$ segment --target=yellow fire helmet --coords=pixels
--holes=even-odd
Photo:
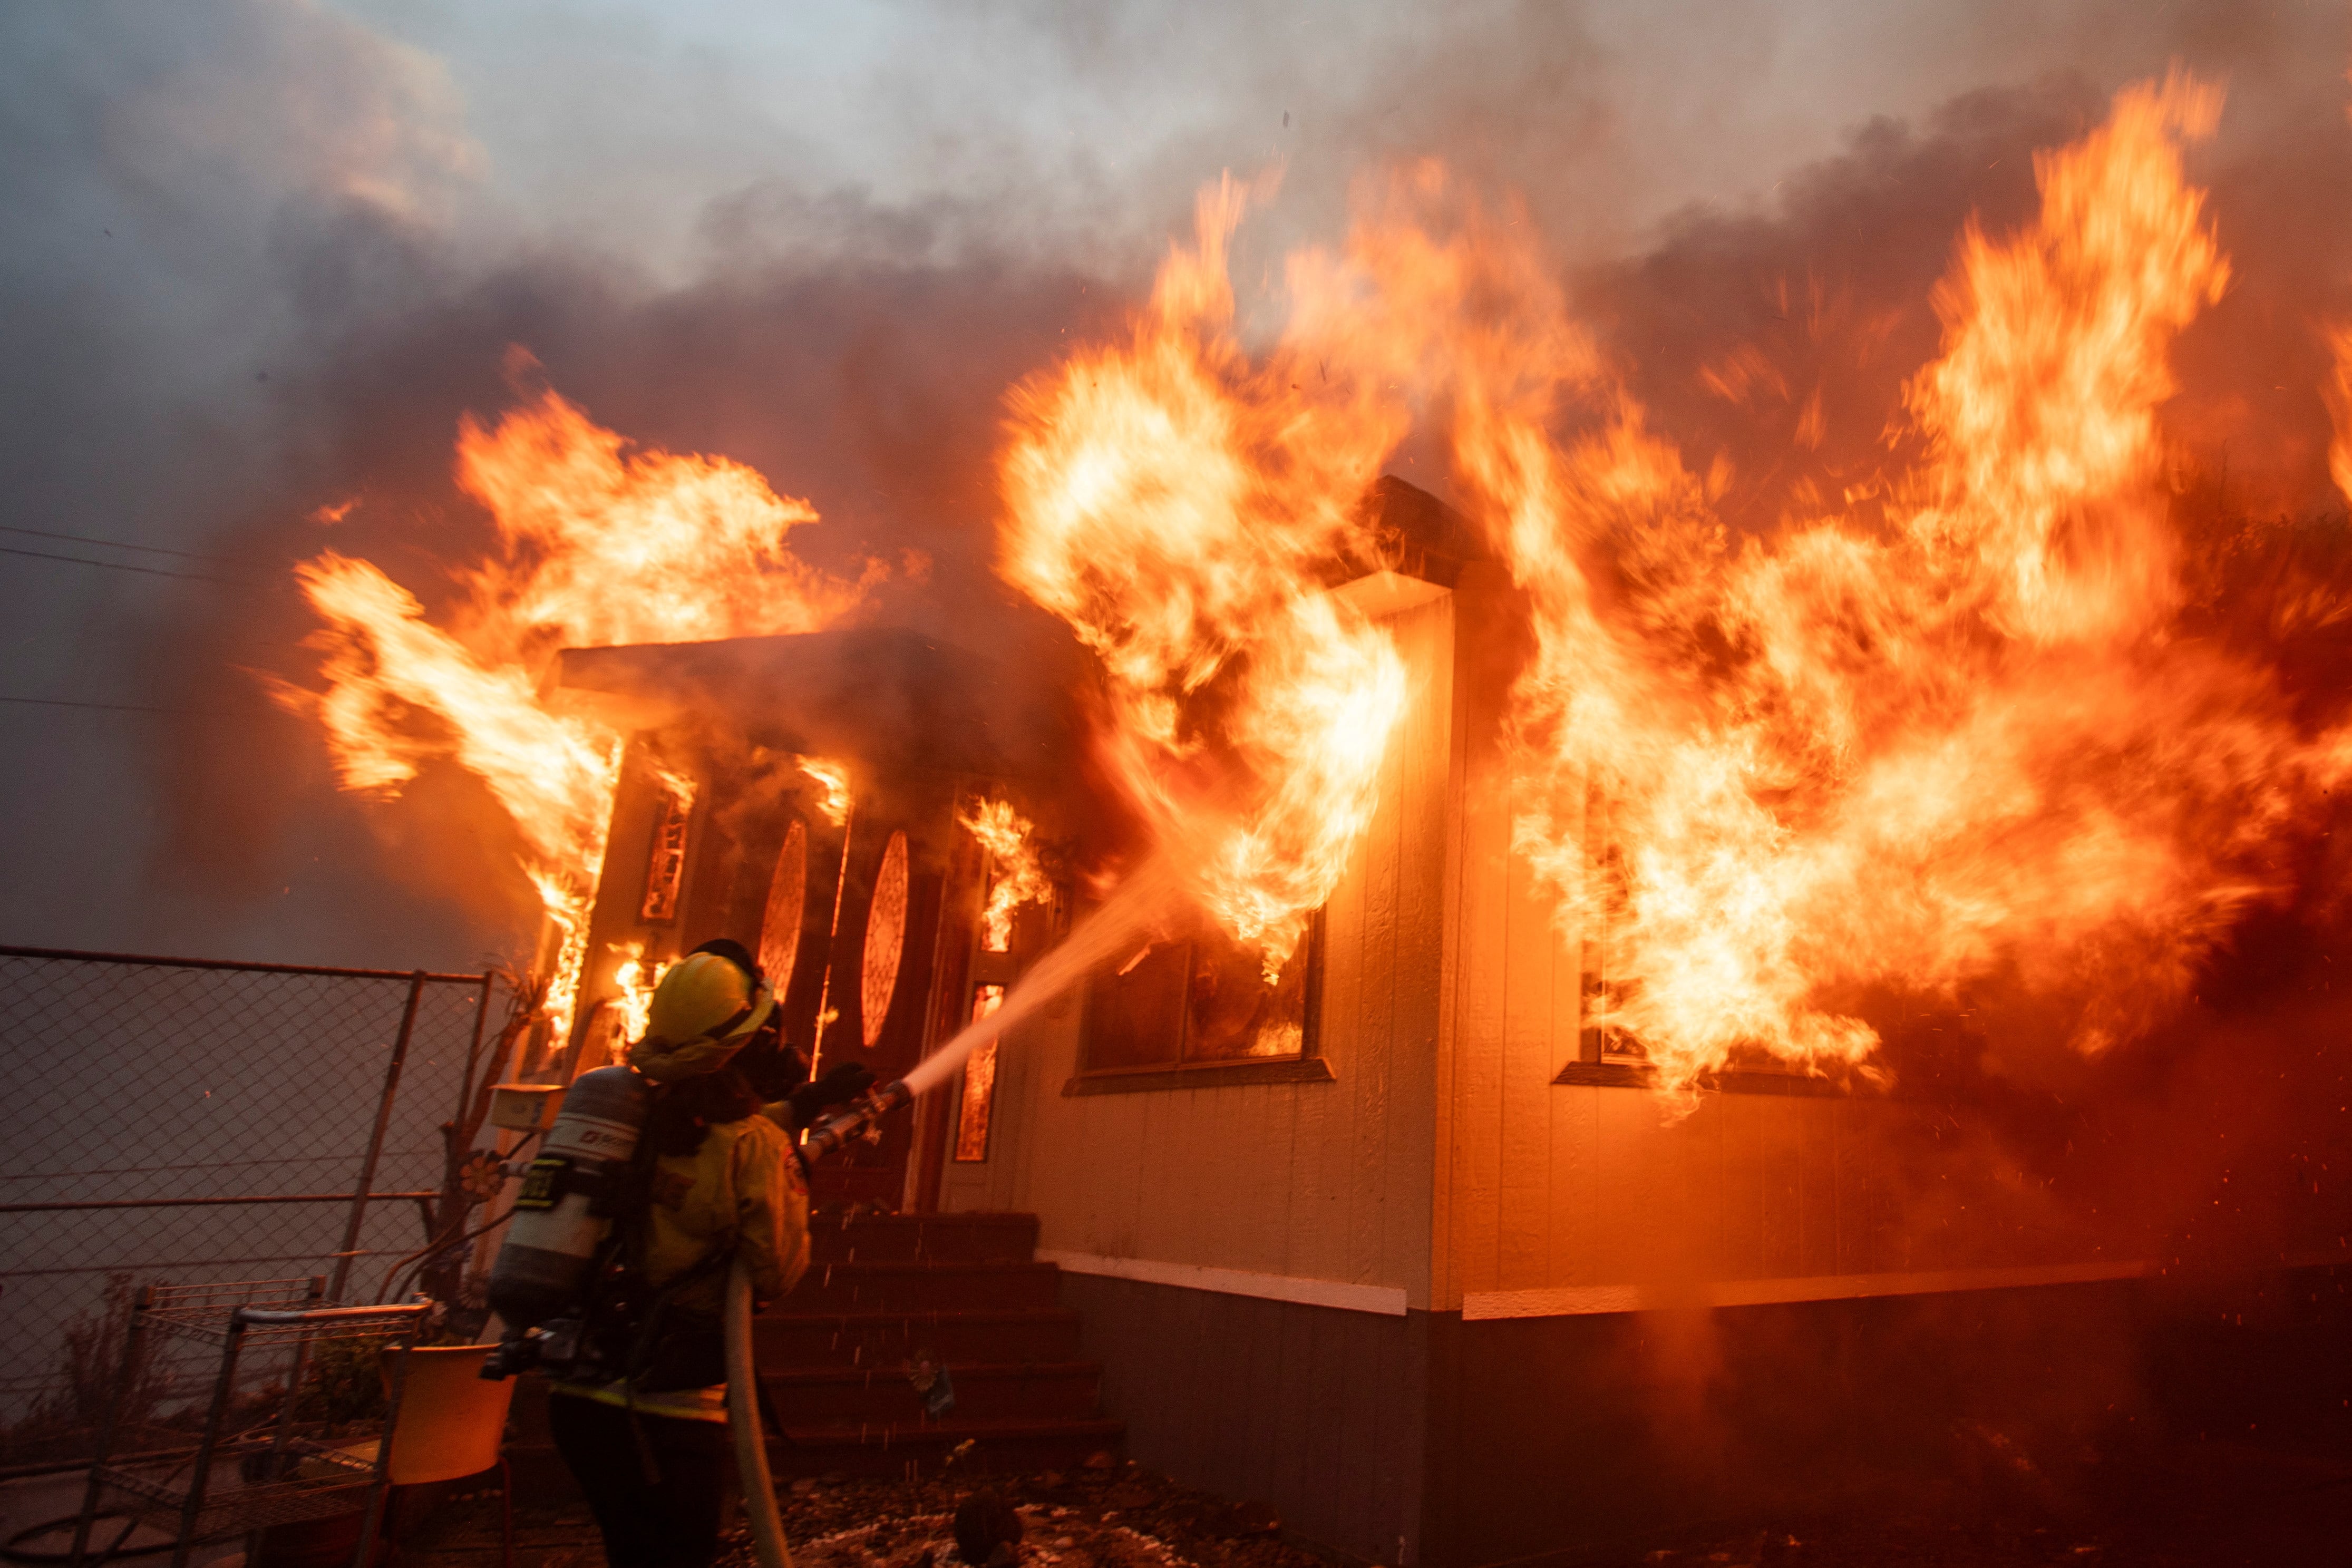
[[[772,993],[735,963],[719,953],[697,952],[671,965],[656,986],[650,1004],[647,1031],[629,1051],[628,1064],[658,1082],[715,1071],[727,1063],[767,1019],[775,1006]]]

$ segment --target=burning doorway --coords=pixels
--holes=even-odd
[[[718,936],[752,947],[776,992],[785,1043],[816,1069],[855,1059],[885,1082],[900,1077],[969,1016],[974,986],[1009,984],[1013,943],[991,955],[982,936],[988,860],[961,819],[977,799],[1004,793],[1004,749],[985,717],[986,662],[910,632],[867,630],[700,643],[570,650],[561,659],[560,685],[629,737],[614,804],[608,867],[591,914],[579,1019],[562,1048],[566,1075],[614,1060],[637,1030],[657,965]],[[935,1106],[919,1119],[894,1118],[818,1168],[817,1202],[894,1208],[914,1198],[926,1169],[934,1185],[946,1124]]]

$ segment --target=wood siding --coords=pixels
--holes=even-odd
[[[1457,761],[1453,724],[1454,606],[1443,596],[1387,619],[1411,675],[1412,697],[1384,763],[1376,817],[1326,909],[1319,1050],[1336,1072],[1333,1082],[1255,1084],[1065,1098],[1060,1088],[1076,1068],[1080,1007],[1073,998],[1036,1024],[1011,1034],[1000,1052],[991,1159],[980,1165],[950,1165],[942,1181],[943,1207],[1021,1209],[1040,1215],[1043,1249],[1403,1288],[1416,1306],[1428,1298],[1433,1117],[1448,810]]]
[[[1241,1085],[1070,1098],[1060,1090],[1076,1068],[1081,1005],[1073,998],[1001,1049],[990,1160],[948,1168],[943,1207],[1035,1211],[1046,1250],[1403,1288],[1413,1309],[1461,1310],[1466,1295],[1630,1286],[1644,1302],[1706,1300],[1708,1283],[1994,1268],[2085,1260],[2095,1251],[2062,1230],[1994,1151],[1954,1139],[1927,1106],[1894,1100],[1727,1092],[1674,1106],[1641,1088],[1553,1083],[1579,1049],[1580,953],[1511,842],[1517,799],[1502,733],[1513,652],[1492,630],[1513,622],[1509,585],[1494,567],[1473,565],[1450,593],[1387,618],[1413,679],[1413,701],[1386,758],[1378,813],[1327,908],[1320,1042],[1337,1082]]]
[[[1999,1151],[1963,1138],[1928,1105],[1877,1098],[1712,1092],[1678,1106],[1637,1087],[1554,1084],[1553,1077],[1579,1055],[1580,952],[1511,842],[1513,818],[1530,803],[1517,793],[1501,733],[1511,653],[1481,630],[1510,622],[1505,585],[1473,570],[1455,590],[1463,640],[1455,653],[1459,795],[1449,822],[1431,1307],[1461,1309],[1465,1294],[1629,1285],[1648,1303],[1706,1300],[1709,1282],[1993,1268],[2087,1260],[2095,1249],[2061,1227]]]

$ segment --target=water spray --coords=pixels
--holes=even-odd
[[[904,1077],[875,1087],[856,1101],[815,1123],[800,1145],[805,1158],[813,1162],[878,1124],[887,1113],[946,1082],[974,1050],[1035,1015],[1098,965],[1109,959],[1150,924],[1175,893],[1174,878],[1163,862],[1154,861],[1128,880],[1110,899],[1075,924],[1066,938],[1044,956],[1010,989],[1001,1005],[986,1017],[972,1020],[940,1049],[929,1054]]]

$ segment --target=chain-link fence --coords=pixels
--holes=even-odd
[[[442,1123],[459,1118],[478,1067],[495,977],[272,966],[0,948],[0,1446],[2,1464],[83,1424],[92,1400],[111,1396],[110,1316],[118,1319],[134,1285],[321,1274],[342,1300],[373,1301],[388,1266],[426,1242],[431,1202],[446,1182]],[[156,1366],[141,1402],[164,1407],[196,1369]]]

